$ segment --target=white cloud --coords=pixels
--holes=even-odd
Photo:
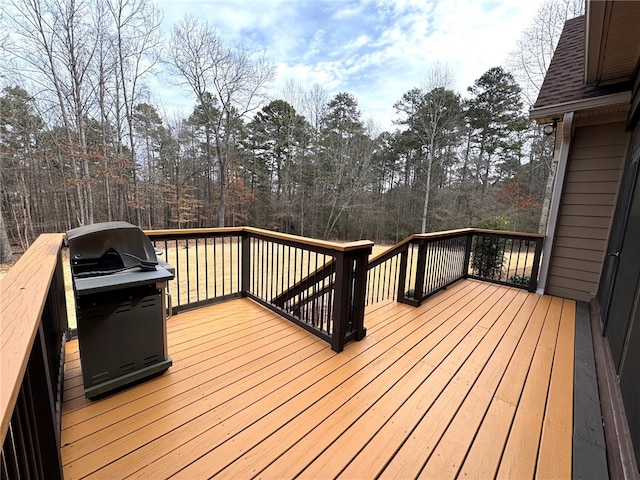
[[[338,10],[333,13],[332,18],[336,20],[341,20],[345,19],[358,17],[362,12],[362,6],[347,6],[349,7],[342,8]]]
[[[358,49],[367,45],[370,43],[370,37],[366,34],[360,34],[358,37],[344,45],[342,50],[351,50]]]
[[[455,71],[458,89],[461,93],[488,69],[503,63],[508,52],[513,49],[520,34],[531,22],[542,0],[315,0],[253,0],[240,2],[229,0],[162,0],[157,3],[165,13],[165,31],[186,12],[205,19],[217,27],[222,37],[231,42],[241,41],[253,49],[263,49],[276,66],[275,94],[291,79],[306,87],[319,83],[332,94],[347,90],[355,96],[365,117],[371,116],[384,128],[393,128],[393,105],[408,89],[422,85],[431,64],[443,61]]]
[[[304,53],[304,57],[307,58],[320,54],[324,47],[326,31],[323,29],[318,29],[313,35]]]

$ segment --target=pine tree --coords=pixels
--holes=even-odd
[[[473,160],[469,165],[476,182],[476,200],[486,201],[490,189],[501,177],[502,172],[510,171],[511,176],[519,171],[521,142],[518,134],[527,128],[528,122],[524,115],[520,88],[511,74],[500,67],[493,67],[475,81],[474,85],[468,88],[471,97],[467,104],[467,121],[470,128],[470,144]]]
[[[324,188],[323,197],[325,208],[325,217],[323,237],[326,239],[343,234],[338,228],[338,223],[349,210],[354,207],[359,194],[370,177],[372,170],[372,158],[374,143],[366,133],[355,97],[347,93],[338,93],[328,104],[328,112],[323,121],[321,131],[322,141],[318,159],[321,163],[322,181]]]

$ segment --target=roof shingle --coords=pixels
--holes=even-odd
[[[584,80],[585,56],[585,16],[584,15],[566,21],[563,30],[533,109],[601,96],[619,92],[621,86],[615,85],[604,87],[597,87],[593,85],[585,85]]]

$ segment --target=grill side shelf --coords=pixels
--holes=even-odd
[[[130,271],[92,277],[74,279],[76,295],[84,295],[144,285],[155,282],[165,282],[173,279],[174,275],[162,267],[157,266],[155,271]]]

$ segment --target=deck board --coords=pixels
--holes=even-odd
[[[62,454],[65,478],[296,478],[370,478],[375,477],[482,478],[500,475],[523,478],[559,478],[571,473],[572,395],[575,302],[466,279],[433,296],[419,308],[387,301],[368,306],[365,315],[366,339],[348,344],[341,354],[334,353],[327,344],[245,298],[179,314],[168,321],[169,352],[175,364],[162,376],[94,402],[84,399],[77,341],[68,343],[63,413]]]

